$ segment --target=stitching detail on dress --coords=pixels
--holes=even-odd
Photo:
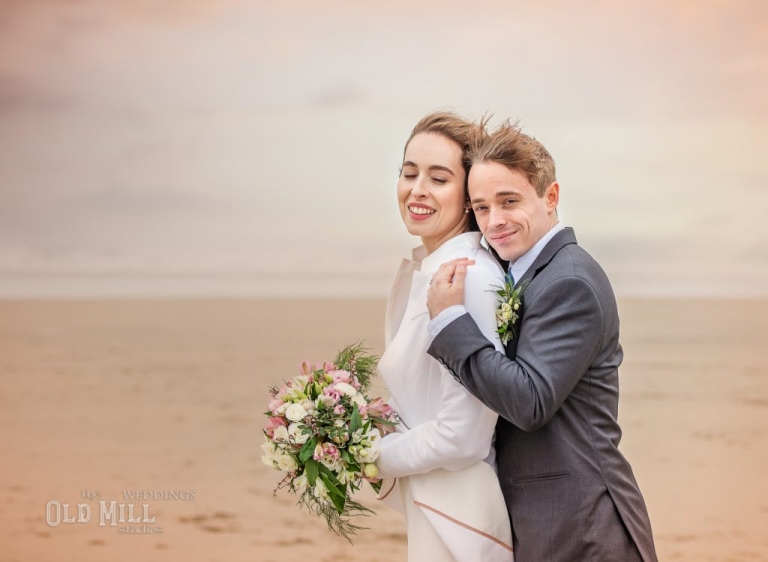
[[[392,491],[397,483],[397,479],[393,477],[392,481],[393,481],[392,485],[389,490],[386,491],[383,496],[380,493],[377,497],[377,499],[381,501],[388,497],[388,496]]]
[[[458,525],[476,533],[498,544],[513,553],[513,548],[502,541],[484,532],[474,528],[449,516],[448,515],[421,502],[414,500],[414,504],[425,509],[427,509],[441,516]]]

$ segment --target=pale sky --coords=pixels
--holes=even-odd
[[[471,118],[490,111],[498,118],[517,119],[554,154],[561,186],[561,218],[605,268],[619,296],[768,296],[768,156],[768,5],[764,2],[689,1],[583,2],[313,2],[82,0],[64,2],[0,0],[0,296],[385,296],[400,259],[420,242],[406,233],[397,210],[395,190],[404,141],[419,118],[436,108],[451,108]]]

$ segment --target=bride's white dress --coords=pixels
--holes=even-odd
[[[502,351],[502,346],[496,333],[495,313],[498,298],[492,290],[503,283],[503,272],[495,260],[480,245],[480,233],[470,232],[451,238],[426,258],[423,246],[414,250],[412,260],[404,260],[395,279],[388,303],[385,330],[385,352],[379,364],[379,371],[393,398],[392,404],[402,420],[397,432],[383,438],[378,465],[385,478],[379,498],[406,514],[409,561],[513,561],[512,538],[508,515],[496,474],[493,438],[497,415],[470,394],[427,352],[431,339],[427,327],[429,320],[426,299],[430,279],[442,263],[457,257],[469,257],[477,262],[466,271],[465,306],[485,335]]]

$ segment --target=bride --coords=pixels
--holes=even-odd
[[[427,327],[429,317],[426,302],[430,279],[441,264],[455,258],[468,257],[476,263],[466,271],[466,308],[487,338],[503,353],[496,329],[497,296],[493,289],[503,284],[503,272],[493,257],[480,245],[481,236],[469,207],[466,185],[469,167],[468,146],[477,126],[449,112],[437,112],[426,116],[416,125],[407,143],[397,190],[400,212],[408,233],[420,237],[423,245],[413,251],[412,260],[404,260],[397,274],[388,301],[385,328],[385,350],[378,369],[392,396],[392,405],[401,419],[397,432],[383,437],[377,464],[383,481],[379,499],[406,514],[409,561],[513,561],[510,522],[495,470],[494,431],[497,415],[475,398],[426,352],[431,339]]]

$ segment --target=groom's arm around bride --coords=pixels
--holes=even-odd
[[[516,287],[524,287],[515,336],[507,343],[506,354],[496,351],[467,314],[456,316],[463,297],[463,266],[453,263],[439,270],[428,297],[435,335],[429,351],[474,395],[499,414],[496,442],[499,477],[512,521],[516,562],[657,560],[647,510],[629,464],[617,448],[622,434],[618,422],[618,371],[623,355],[619,340],[619,321],[615,298],[608,279],[598,264],[577,244],[574,231],[559,224],[556,209],[560,194],[551,157],[541,144],[506,123],[475,147],[469,178],[469,196],[482,232],[501,258],[510,263],[510,272],[518,281]]]

